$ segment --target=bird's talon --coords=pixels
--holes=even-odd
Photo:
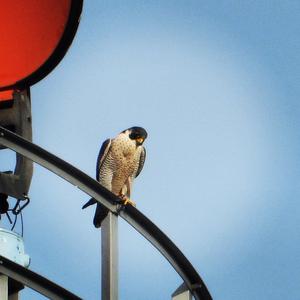
[[[123,200],[123,204],[126,205],[130,204],[131,205],[135,207],[136,207],[136,203],[129,198],[123,195],[121,195],[121,199]]]

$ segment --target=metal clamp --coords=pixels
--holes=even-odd
[[[8,102],[11,104],[9,105],[0,106],[0,125],[5,128],[21,136],[30,141],[32,140],[31,111],[31,107],[29,89],[24,91],[16,91],[13,95],[13,99],[3,102]],[[0,172],[0,193],[13,197],[17,199],[26,200],[33,172],[33,165],[32,161],[18,153],[16,155],[16,163],[14,172],[10,171]],[[5,146],[0,145],[0,149],[5,149]]]

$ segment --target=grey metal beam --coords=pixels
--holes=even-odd
[[[102,277],[101,275],[102,287],[101,289],[102,293],[102,300],[118,300],[118,217],[110,211],[103,221],[101,225],[101,233],[102,237],[101,240],[101,246],[102,258],[101,263]]]
[[[11,132],[0,127],[0,143],[9,148],[27,157],[48,169],[76,186],[115,213],[117,213],[146,238],[162,253],[182,278],[196,300],[208,300],[213,299],[200,276],[192,265],[174,243],[152,222],[138,210],[132,206],[123,206],[120,199],[103,187],[96,181],[75,167],[50,153],[34,144]]]

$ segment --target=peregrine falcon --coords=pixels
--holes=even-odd
[[[145,129],[141,127],[131,127],[131,128],[124,130],[113,139],[108,139],[103,143],[98,156],[96,170],[96,180],[103,186],[122,199],[125,205],[128,203],[135,206],[135,203],[129,199],[131,194],[133,181],[140,173],[144,164],[146,156],[146,151],[143,145],[143,143],[147,137],[147,133]],[[92,198],[82,207],[83,209],[96,203],[97,205],[93,222],[95,227],[99,228],[102,222],[108,213],[108,209],[94,199]]]

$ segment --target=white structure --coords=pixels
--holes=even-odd
[[[5,257],[16,263],[21,265],[24,267],[28,268],[30,263],[30,259],[29,255],[25,254],[23,238],[18,234],[12,231],[7,230],[2,228],[0,228],[0,255]]]

